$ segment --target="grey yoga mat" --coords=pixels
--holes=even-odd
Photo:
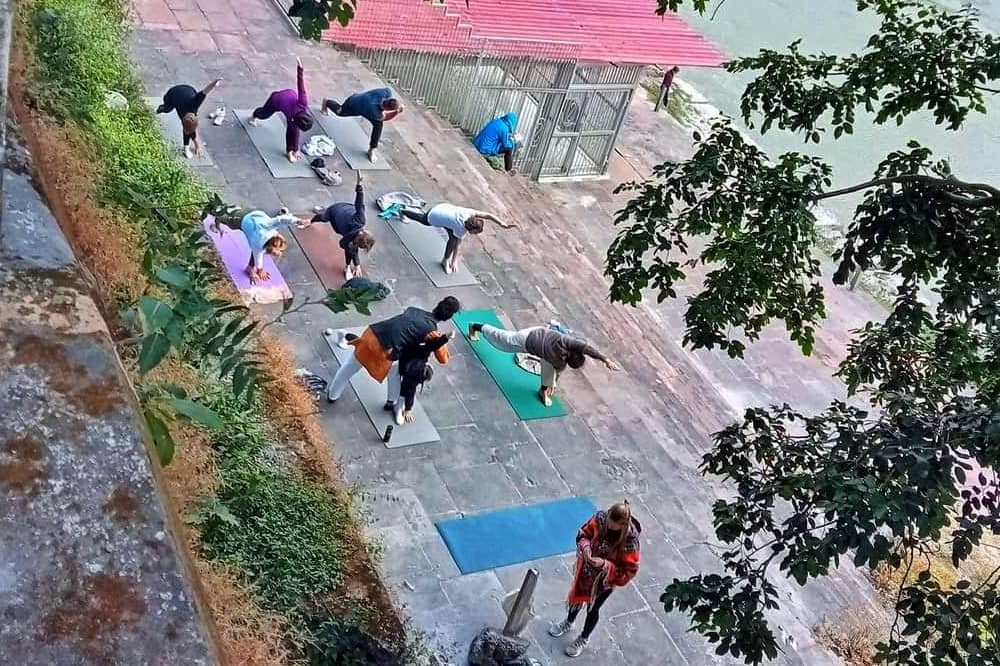
[[[317,178],[309,164],[311,158],[304,154],[297,162],[289,162],[285,152],[285,132],[286,128],[283,115],[277,113],[255,126],[248,124],[252,110],[238,108],[235,112],[240,123],[244,128],[254,146],[266,164],[273,177],[278,179],[295,178]],[[304,145],[310,136],[317,133],[315,124],[311,131],[302,134],[302,145]]]
[[[325,115],[318,109],[313,109],[314,116],[325,133],[333,139],[339,152],[352,170],[391,170],[391,165],[382,153],[377,156],[378,161],[373,163],[368,159],[367,154],[370,136],[370,126],[365,120],[352,117],[340,117],[333,114]]]

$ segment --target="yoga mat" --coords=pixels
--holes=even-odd
[[[345,281],[345,267],[343,250],[339,246],[339,237],[328,223],[317,222],[304,229],[298,229],[293,227],[292,232],[300,246],[307,259],[323,285],[328,290],[341,288]]]
[[[440,436],[423,409],[419,399],[421,395],[419,391],[413,408],[414,420],[411,424],[395,425],[393,413],[383,409],[387,396],[387,383],[378,384],[363,368],[350,381],[380,440],[388,425],[393,424],[394,430],[391,439],[385,446],[389,449],[440,441]],[[335,338],[323,333],[323,337],[340,365],[353,353],[352,349],[344,350],[337,346]],[[364,327],[344,330],[359,335],[363,332]],[[394,366],[392,371],[399,372]]]
[[[221,225],[220,233],[213,231],[214,217],[208,215],[202,223],[207,235],[214,245],[226,269],[246,304],[257,303],[264,304],[277,303],[292,298],[292,293],[270,255],[264,255],[264,268],[270,275],[270,280],[252,285],[246,270],[250,257],[250,247],[242,231]]]
[[[324,133],[333,139],[342,157],[353,170],[391,170],[391,166],[382,151],[377,149],[377,162],[373,163],[367,158],[371,127],[367,121],[349,117],[340,117],[333,114],[324,114],[316,107],[313,113]]]
[[[474,286],[480,283],[460,259],[457,270],[451,274],[446,274],[441,264],[447,240],[446,232],[440,228],[426,226],[413,220],[403,221],[398,216],[386,221],[386,222],[435,286],[439,288],[447,288],[459,286]],[[463,241],[463,245],[467,245],[470,235],[467,234]]]
[[[493,378],[513,409],[522,420],[530,420],[566,416],[566,410],[557,396],[552,397],[552,406],[546,407],[539,398],[540,378],[516,365],[514,354],[501,351],[495,348],[481,336],[477,342],[469,341],[474,351]],[[500,321],[492,310],[464,310],[456,314],[452,320],[454,324],[468,340],[469,323],[489,324],[501,328],[506,328]]]
[[[467,517],[444,520],[435,524],[463,575],[575,551],[576,547],[575,539],[579,529],[597,510],[591,499],[581,497],[565,499],[498,510]]]
[[[172,147],[183,157],[183,138],[181,122],[175,111],[161,114],[155,113],[156,108],[163,102],[162,98],[152,97],[144,97],[144,101],[150,108],[159,121],[162,133]],[[202,132],[206,127],[211,126],[211,121],[205,117],[201,117],[199,124],[199,138],[201,142],[200,154],[184,160],[194,166],[213,166],[214,163],[208,151]]]
[[[277,113],[266,120],[262,120],[258,126],[249,125],[249,119],[253,110],[239,109],[234,112],[244,129],[274,178],[280,179],[293,178],[311,178],[319,180],[309,165],[311,158],[303,153],[298,162],[289,162],[285,153],[285,123],[283,114]],[[312,131],[302,133],[301,144],[305,145],[309,137],[317,133],[315,123]]]

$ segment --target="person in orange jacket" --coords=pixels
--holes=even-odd
[[[579,636],[565,648],[565,655],[575,658],[581,654],[598,622],[600,609],[616,587],[623,587],[633,579],[639,570],[641,524],[632,514],[630,505],[625,501],[616,504],[606,511],[599,511],[581,527],[576,538],[577,548],[577,559],[574,579],[568,598],[568,612],[565,620],[551,625],[548,633],[554,637],[562,636],[570,630],[584,605],[587,609],[583,630]]]

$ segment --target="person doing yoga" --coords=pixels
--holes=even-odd
[[[286,156],[290,162],[295,162],[300,158],[301,132],[307,132],[313,127],[313,120],[309,112],[307,93],[304,78],[304,69],[300,59],[297,59],[297,89],[285,89],[272,92],[264,104],[253,111],[249,120],[250,124],[256,126],[262,120],[266,120],[276,113],[282,113],[286,122],[286,137],[285,144]]]
[[[279,230],[294,225],[301,229],[308,227],[310,222],[290,214],[285,208],[278,215],[273,217],[261,210],[253,210],[247,213],[236,223],[223,221],[217,218],[213,229],[221,234],[221,225],[240,230],[244,233],[251,251],[246,270],[252,283],[270,280],[270,274],[264,269],[264,255],[268,254],[276,258],[281,257],[287,247],[287,241],[280,235]]]
[[[359,255],[360,251],[370,252],[375,244],[375,237],[365,228],[366,222],[362,173],[358,170],[356,183],[354,203],[346,202],[337,202],[324,209],[320,208],[312,218],[312,223],[323,222],[329,223],[333,229],[340,237],[339,246],[343,249],[345,258],[345,280],[363,276]]]
[[[178,84],[169,88],[163,97],[163,101],[156,110],[157,115],[174,111],[180,119],[182,127],[182,143],[185,156],[189,159],[196,155],[201,155],[201,143],[198,137],[198,111],[208,95],[221,83],[221,79],[216,79],[207,85],[203,90],[199,91],[187,84]]]
[[[539,392],[540,399],[547,407],[552,405],[552,397],[562,371],[567,367],[578,369],[584,365],[587,356],[600,361],[610,370],[619,370],[617,365],[583,340],[547,327],[539,326],[510,331],[487,324],[471,323],[469,327],[469,338],[473,341],[479,340],[480,333],[491,346],[501,351],[512,353],[528,353],[541,359],[541,386]]]
[[[449,203],[440,203],[426,211],[410,207],[401,207],[400,212],[404,219],[408,218],[417,221],[426,226],[442,228],[447,232],[448,238],[441,264],[446,274],[450,274],[457,270],[459,247],[464,236],[469,233],[476,235],[482,233],[486,223],[491,221],[506,229],[513,228],[518,224],[505,222],[491,214],[469,208],[460,207]]]
[[[367,155],[369,160],[374,164],[377,160],[376,148],[378,147],[384,123],[392,120],[404,111],[404,107],[397,98],[393,97],[390,88],[378,88],[350,95],[342,104],[330,99],[324,99],[321,108],[322,112],[327,115],[331,112],[340,117],[363,117],[371,123],[372,127]]]

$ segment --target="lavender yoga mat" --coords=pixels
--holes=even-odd
[[[213,230],[215,218],[210,215],[202,223],[207,235],[214,245],[228,273],[247,304],[256,303],[267,304],[280,302],[292,298],[292,293],[270,255],[264,256],[264,268],[270,275],[270,280],[252,285],[246,269],[250,258],[250,247],[242,231],[229,228],[224,225],[220,227],[221,233]]]

